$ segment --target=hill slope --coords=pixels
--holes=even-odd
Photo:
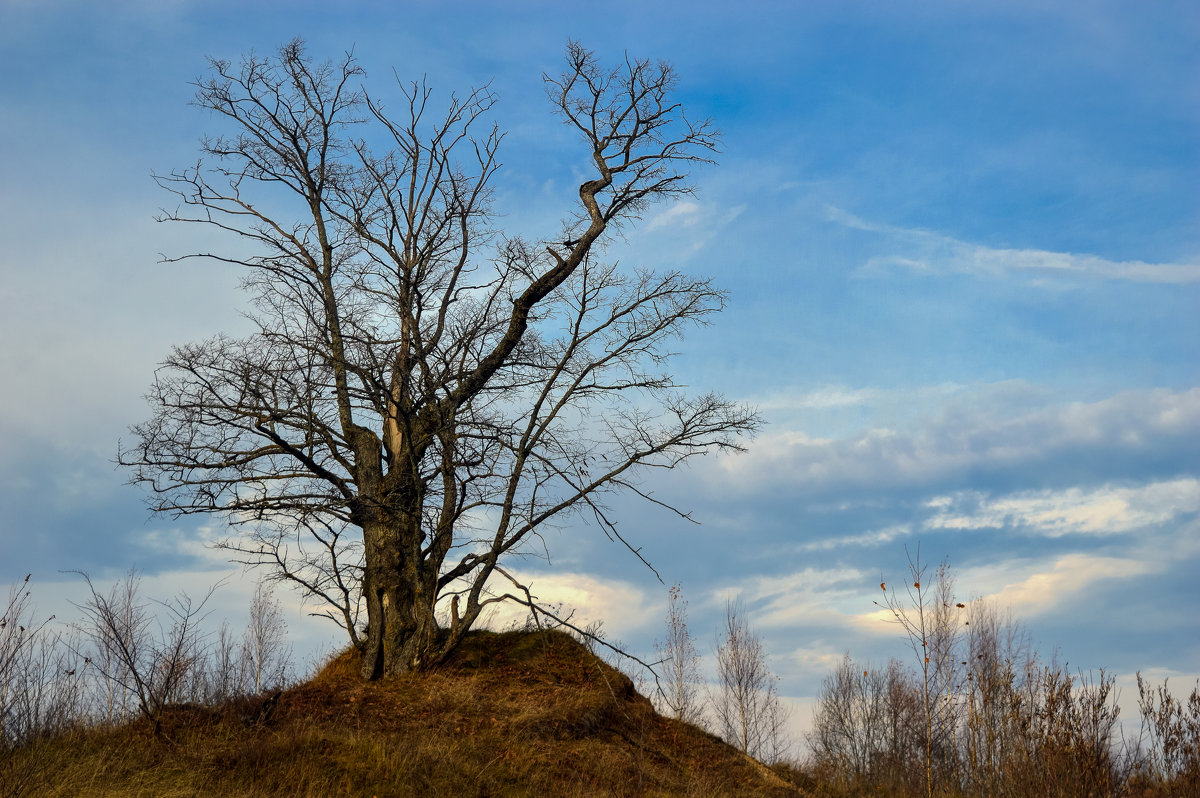
[[[626,676],[606,665],[568,635],[558,632],[479,633],[471,634],[446,666],[433,673],[365,683],[358,679],[354,652],[342,653],[312,680],[282,693],[273,707],[251,699],[213,708],[182,706],[168,712],[158,738],[144,722],[115,729],[92,729],[36,745],[8,762],[0,790],[5,794],[147,796],[219,795],[238,796],[633,796],[642,795],[739,796],[795,796],[801,793],[763,766],[698,728],[659,716]]]

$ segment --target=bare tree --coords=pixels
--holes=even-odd
[[[867,667],[860,668],[847,653],[838,667],[824,679],[819,695],[811,735],[812,748],[819,761],[832,766],[835,772],[847,774],[857,779],[867,776],[879,760],[879,755],[887,750],[889,742],[887,673]]]
[[[667,635],[664,641],[656,641],[655,648],[664,677],[660,684],[658,693],[671,715],[677,719],[696,725],[703,725],[704,715],[701,694],[702,680],[699,673],[699,658],[687,622],[687,603],[682,597],[681,586],[675,583],[668,592]]]
[[[490,602],[532,600],[527,590],[494,587],[511,578],[500,561],[537,541],[541,528],[580,513],[631,548],[605,510],[605,496],[618,489],[653,498],[637,485],[640,471],[672,467],[699,453],[738,447],[738,436],[757,427],[757,415],[716,395],[684,397],[665,369],[668,341],[721,309],[726,296],[707,281],[676,273],[620,270],[595,259],[611,231],[636,219],[652,202],[689,193],[686,167],[709,160],[717,141],[708,121],[691,121],[671,95],[677,78],[668,64],[628,59],[610,71],[572,42],[563,74],[543,77],[553,111],[580,137],[591,171],[558,232],[537,243],[505,235],[495,226],[490,200],[502,134],[484,121],[496,99],[487,87],[455,98],[436,120],[425,84],[406,84],[396,111],[356,86],[364,73],[350,54],[336,63],[314,63],[296,40],[271,57],[211,62],[212,74],[197,83],[196,104],[222,117],[235,132],[202,142],[209,163],[157,178],[182,204],[161,219],[212,226],[248,244],[236,254],[193,253],[244,267],[257,330],[241,341],[222,336],[174,348],[149,392],[154,414],[118,456],[151,491],[151,509],[167,514],[220,513],[245,532],[225,544],[242,562],[268,566],[318,599],[362,651],[365,678],[429,667],[445,658]]]
[[[711,701],[721,737],[751,756],[768,763],[774,763],[784,758],[789,748],[786,730],[788,715],[777,694],[777,678],[769,669],[762,641],[749,625],[742,602],[738,599],[727,601],[724,623],[716,652],[718,682]]]
[[[894,658],[884,670],[857,664],[847,654],[837,668],[825,678],[820,691],[810,738],[815,762],[846,789],[874,784],[877,790],[885,786],[898,794],[911,792],[912,775],[919,772],[924,758],[924,717],[921,710],[920,687],[913,681],[910,671]],[[923,775],[919,787],[924,790]]]

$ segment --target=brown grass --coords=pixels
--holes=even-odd
[[[84,730],[26,747],[0,762],[0,792],[6,795],[93,796],[332,796],[792,796],[802,794],[794,785],[698,728],[659,716],[626,676],[603,663],[568,635],[558,632],[472,633],[443,669],[366,684],[359,679],[355,652],[347,651],[330,662],[315,678],[282,694],[268,720],[262,722],[262,700],[243,700],[212,708],[183,705],[165,713],[160,736],[142,721],[117,728]]]

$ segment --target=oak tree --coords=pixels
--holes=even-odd
[[[451,99],[439,115],[425,83],[401,83],[395,109],[361,87],[364,72],[351,53],[336,62],[315,62],[296,40],[269,57],[211,61],[211,73],[196,83],[195,103],[228,125],[225,134],[203,139],[198,165],[156,178],[179,202],[160,219],[208,226],[241,241],[227,252],[194,252],[168,260],[207,258],[237,265],[252,299],[252,332],[241,339],[223,335],[173,348],[149,392],[153,413],[118,455],[161,514],[221,513],[234,530],[224,545],[242,562],[268,566],[315,597],[362,651],[364,678],[427,668],[443,660],[490,603],[511,599],[538,609],[535,599],[504,565],[505,557],[528,549],[545,527],[582,514],[628,546],[606,509],[606,497],[623,489],[657,502],[639,482],[646,469],[670,468],[699,453],[732,448],[759,423],[754,413],[716,394],[685,396],[667,369],[670,340],[721,309],[726,296],[705,278],[617,266],[600,259],[605,242],[654,203],[689,193],[688,168],[711,159],[718,141],[710,122],[691,120],[673,95],[676,78],[669,64],[627,58],[610,70],[577,43],[569,44],[563,73],[542,76],[552,111],[574,132],[589,170],[555,229],[534,241],[500,230],[492,200],[502,134],[488,119],[497,98],[488,87]]]

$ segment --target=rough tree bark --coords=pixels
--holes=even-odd
[[[149,485],[152,509],[167,514],[222,513],[240,530],[224,544],[240,561],[268,567],[313,595],[363,652],[365,678],[434,666],[450,652],[488,604],[508,599],[536,607],[534,596],[500,564],[504,557],[528,547],[543,526],[585,513],[612,537],[626,543],[605,511],[604,497],[617,489],[639,493],[638,472],[671,467],[702,452],[732,448],[759,423],[754,413],[716,395],[683,397],[666,371],[667,341],[721,309],[726,297],[705,279],[604,265],[595,256],[614,227],[636,220],[650,203],[690,192],[685,170],[715,152],[716,136],[708,122],[692,122],[672,98],[675,76],[668,65],[628,59],[610,71],[579,45],[569,44],[564,73],[543,78],[553,111],[579,136],[591,171],[557,233],[536,244],[496,229],[490,201],[502,133],[484,122],[496,100],[487,87],[450,101],[446,114],[433,118],[429,88],[404,83],[397,113],[357,86],[364,74],[350,54],[337,63],[314,64],[297,40],[270,57],[211,62],[211,75],[197,82],[196,104],[224,118],[234,132],[202,141],[206,162],[157,178],[181,203],[160,218],[211,226],[241,239],[250,254],[195,253],[172,259],[209,258],[244,267],[257,330],[241,341],[222,336],[174,348],[150,391],[154,417],[133,430],[134,442],[119,453],[134,481]]]

